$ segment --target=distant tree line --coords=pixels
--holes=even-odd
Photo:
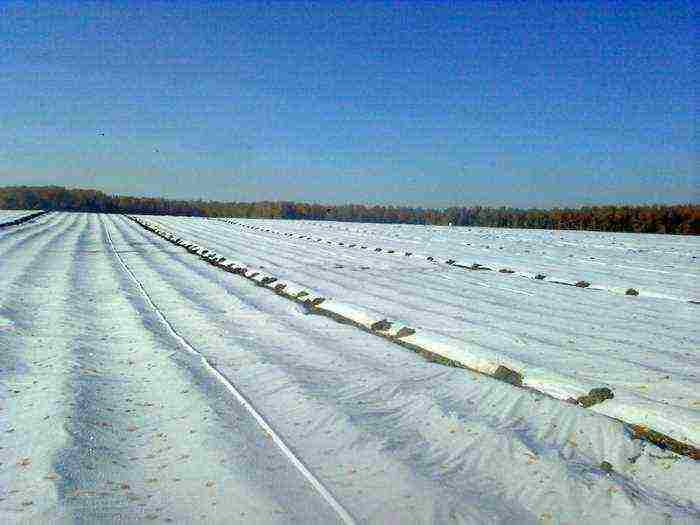
[[[598,206],[574,208],[530,209],[484,207],[480,206],[439,209],[388,206],[342,205],[327,205],[278,201],[268,201],[247,203],[194,200],[179,200],[111,195],[96,190],[70,189],[56,186],[44,187],[15,186],[0,188],[0,209],[36,209],[91,212],[175,215],[218,217],[301,219],[443,225],[586,230],[653,233],[700,234],[700,208],[698,204],[619,206]]]

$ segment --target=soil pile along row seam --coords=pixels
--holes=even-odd
[[[4,228],[19,225],[28,222],[46,214],[50,212],[44,211],[40,211],[35,213],[20,217],[20,218],[9,221],[4,223],[0,223],[0,228]]]
[[[371,247],[356,242],[348,243],[331,240],[325,238],[288,232],[283,232],[267,228],[255,226],[221,218],[215,220],[251,230],[314,242],[323,242],[327,244],[341,246],[348,248],[357,248],[378,253],[393,255],[411,256],[436,263],[442,263],[469,271],[491,271],[503,275],[514,275],[532,280],[542,281],[547,283],[607,292],[614,294],[635,297],[640,295],[640,289],[632,287],[626,287],[612,288],[608,286],[593,284],[584,280],[572,281],[562,280],[548,276],[542,273],[536,273],[516,271],[506,267],[496,271],[492,268],[478,263],[474,263],[470,265],[451,259],[441,260],[432,256],[379,247]],[[662,299],[672,300],[694,304],[700,304],[699,300],[667,296]],[[642,291],[641,296],[645,295]]]
[[[531,386],[522,372],[510,368],[491,359],[443,344],[434,344],[428,339],[420,337],[413,328],[393,323],[386,319],[372,319],[361,311],[351,306],[328,300],[308,288],[288,281],[283,283],[276,277],[231,260],[217,253],[167,231],[157,225],[136,217],[127,217],[147,230],[198,257],[213,266],[246,279],[281,296],[304,306],[309,313],[325,316],[343,324],[348,324],[418,353],[430,360],[449,366],[466,369],[515,386],[537,392],[552,398],[584,408],[597,407],[614,399],[614,393],[608,388],[592,388],[586,394],[563,399],[552,394],[539,385]],[[645,424],[639,424],[596,411],[600,415],[622,423],[628,430],[631,438],[648,441],[662,448],[700,461],[700,448],[653,429]]]
[[[348,525],[355,525],[356,521],[350,514],[335,498],[332,494],[292,451],[246,397],[216,368],[197,350],[178,333],[152,299],[141,282],[127,265],[114,245],[108,227],[103,223],[108,243],[121,266],[125,272],[140,291],[149,305],[170,334],[188,353],[198,358],[205,369],[217,379],[239,402],[251,415],[262,429],[273,441],[284,455],[338,515],[342,522]]]

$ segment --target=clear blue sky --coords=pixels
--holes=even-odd
[[[9,2],[0,0],[0,185],[49,183],[131,194],[246,201],[268,199],[445,206],[478,204],[528,206],[699,201],[697,87],[700,83],[692,2],[480,2],[281,2]]]

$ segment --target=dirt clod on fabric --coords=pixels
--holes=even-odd
[[[391,327],[391,323],[387,319],[383,319],[374,323],[371,325],[371,329],[375,331],[386,331],[390,329]]]
[[[402,327],[397,333],[395,337],[400,338],[409,336],[415,334],[415,330],[409,327]]]
[[[606,387],[601,388],[597,388],[591,389],[587,395],[582,396],[577,399],[578,404],[586,408],[603,402],[608,399],[614,399],[614,393],[610,389]]]
[[[500,364],[493,375],[494,378],[507,383],[517,386],[522,386],[523,382],[523,375],[516,371],[510,369]]]

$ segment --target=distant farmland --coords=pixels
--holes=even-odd
[[[507,207],[467,206],[440,208],[430,208],[403,206],[350,204],[338,205],[287,201],[229,202],[194,200],[173,200],[160,198],[111,195],[96,190],[74,189],[52,186],[46,187],[0,186],[0,209],[40,209],[58,211],[80,211],[84,212],[219,217],[258,218],[408,224],[470,226],[643,233],[659,233],[693,235],[700,235],[700,205],[691,203],[667,205],[603,205],[572,208],[524,209]]]

